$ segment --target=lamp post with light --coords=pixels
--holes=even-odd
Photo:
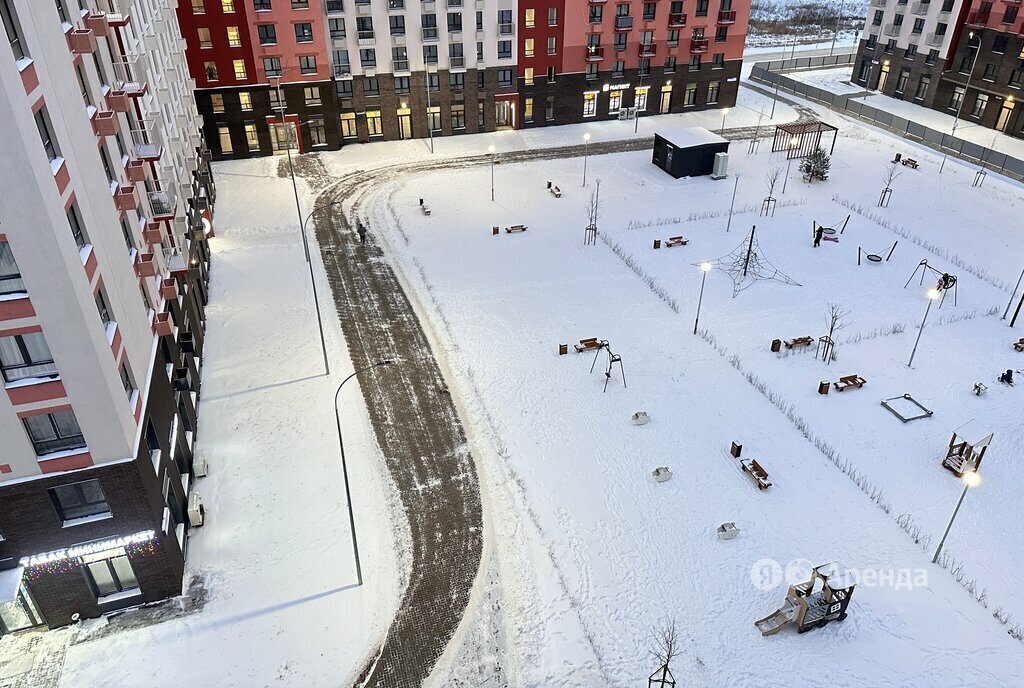
[[[981,481],[980,477],[976,471],[969,471],[964,473],[961,477],[964,487],[953,513],[933,557],[932,564],[936,563],[955,519],[967,494],[968,490],[979,485]]]
[[[979,35],[978,46],[974,49],[976,50],[964,89],[964,93],[958,105],[954,118],[951,131],[951,136],[955,138],[955,133],[957,128],[963,105],[966,100],[975,69],[978,62],[978,53],[980,52],[981,40]],[[972,42],[975,37],[975,33],[971,31],[968,36],[967,46],[969,52],[973,47]],[[947,152],[944,149],[942,161],[940,165],[939,173],[942,173],[947,156]]]
[[[724,135],[725,129],[726,117],[729,112],[729,108],[727,107],[722,110],[723,115],[722,124],[720,135]]]
[[[789,140],[790,146],[787,152],[787,171],[784,180],[784,184],[782,189],[782,193],[785,194],[790,174],[792,159],[792,150],[798,145],[799,141],[795,135]]]
[[[494,184],[494,160],[495,146],[491,145],[487,148],[490,156],[491,186],[491,199],[492,203],[495,199]]]
[[[583,178],[583,182],[582,186],[586,186],[587,163],[588,157],[588,145],[592,135],[588,132],[583,135],[584,141],[584,155]]]
[[[922,320],[916,340],[909,360],[907,366],[911,366],[922,334],[924,329],[931,306],[934,301],[940,297],[941,293],[936,289],[930,289],[927,293],[928,303],[925,314]]]
[[[698,325],[703,293],[707,274],[713,267],[710,262],[702,262],[699,267],[702,272],[702,278],[700,292],[697,307],[693,334],[697,334]]]

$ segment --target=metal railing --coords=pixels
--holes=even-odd
[[[58,371],[54,361],[44,361],[34,363],[8,366],[2,367],[2,372],[4,381],[9,383],[32,378],[53,378],[58,376]]]
[[[925,42],[928,46],[935,47],[940,47],[945,39],[945,35],[940,35],[933,32],[926,35]]]
[[[946,153],[972,164],[983,164],[989,170],[1024,182],[1024,160],[975,143],[964,140],[872,106],[847,94],[841,95],[798,81],[784,74],[786,72],[847,66],[853,67],[856,61],[856,53],[846,53],[830,56],[801,58],[755,63],[751,72],[750,80],[773,87],[778,86],[780,90],[821,104],[844,115],[856,118],[864,122],[887,130],[904,138]]]
[[[141,121],[139,128],[131,130],[132,145],[135,159],[154,160],[159,158],[163,151],[163,147],[162,140],[157,129]]]

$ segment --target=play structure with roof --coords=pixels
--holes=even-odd
[[[977,471],[989,445],[993,438],[993,433],[973,419],[968,421],[955,430],[950,440],[942,465],[959,477],[969,472]]]
[[[773,141],[772,152],[786,152],[786,159],[802,158],[807,157],[821,145],[822,134],[832,133],[832,140],[829,155],[833,154],[839,128],[816,120],[777,125]]]
[[[763,636],[773,635],[792,622],[796,623],[798,633],[803,633],[815,627],[823,627],[833,620],[842,621],[847,617],[847,611],[855,585],[852,575],[836,563],[829,563],[814,568],[808,581],[790,586],[785,601],[779,609],[754,623]]]

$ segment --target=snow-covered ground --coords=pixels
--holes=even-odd
[[[862,126],[845,126],[827,183],[809,186],[793,178],[775,218],[757,217],[766,171],[786,161],[736,151],[731,165],[741,175],[731,233],[724,230],[733,181],[672,181],[641,152],[591,158],[588,188],[580,188],[581,159],[498,166],[495,203],[489,201],[489,168],[431,173],[378,189],[378,211],[369,218],[413,289],[438,342],[476,440],[484,487],[501,494],[516,484],[543,537],[558,578],[534,580],[538,591],[562,586],[575,618],[546,614],[544,605],[521,601],[525,632],[515,641],[527,657],[560,640],[561,656],[527,666],[524,685],[631,685],[655,668],[644,653],[650,631],[667,615],[677,618],[686,640],[677,671],[695,685],[1009,685],[1024,682],[1023,649],[991,615],[1000,606],[1020,616],[1016,595],[1024,536],[1009,529],[1022,488],[1011,476],[1022,438],[1014,392],[993,382],[997,371],[1017,362],[1009,342],[1018,334],[987,313],[1010,296],[991,282],[1013,280],[1024,252],[1012,229],[994,220],[1020,206],[1020,186],[994,179],[973,190],[973,171],[957,164],[940,179],[934,153],[914,151],[923,168],[898,178],[889,210],[874,208],[883,168],[901,142]],[[763,561],[823,563],[835,559],[864,573],[849,620],[803,637],[791,631],[763,640],[751,624],[781,604],[784,588],[761,589]],[[952,430],[973,417],[997,434],[982,471],[986,482],[969,496],[946,547],[988,593],[986,609],[896,523],[907,512],[935,545],[960,492],[960,483],[938,465]],[[717,269],[708,276],[700,318],[718,347],[692,334],[700,261],[719,258],[742,244],[754,223],[763,254],[803,287],[761,281],[733,299],[730,279]],[[768,352],[770,339],[824,334],[824,311],[829,301],[851,310],[836,363],[828,367],[808,353],[780,357]],[[926,302],[922,286],[902,287],[921,258],[960,277],[957,302],[934,308],[913,369],[905,367]],[[603,337],[622,358],[627,388],[616,368],[605,394],[602,353],[591,375],[592,355],[557,356],[558,344]],[[838,243],[811,248],[812,219],[836,225],[849,211],[834,195],[903,228],[901,235],[856,212]],[[933,418],[903,425],[878,404],[881,398],[910,393],[935,411]],[[726,452],[735,439],[770,472],[775,487],[760,494]],[[601,178],[602,237],[594,247],[583,245],[584,201]],[[798,423],[884,493],[874,502],[797,428]],[[854,372],[869,379],[866,388],[820,398],[816,383]],[[857,247],[879,253],[897,239],[901,242],[888,263],[857,266]],[[715,540],[714,530],[722,521],[736,521],[743,534],[730,544]],[[684,248],[651,250],[652,240],[682,234],[692,241]],[[736,366],[758,378],[792,419],[749,383]],[[676,473],[670,483],[654,483],[649,471],[664,464]],[[490,227],[527,224],[527,233],[491,235]],[[635,428],[628,419],[638,409],[650,413],[651,424]],[[978,380],[991,384],[988,396],[973,397],[970,387]],[[562,187],[561,200],[544,191],[545,179]],[[872,335],[896,322],[904,331],[890,336]],[[425,218],[416,206],[422,196],[434,211]],[[971,264],[973,272],[955,266],[952,254]],[[655,226],[630,230],[631,221]],[[889,584],[870,585],[876,574]]]
[[[845,66],[840,68],[825,69],[794,72],[787,72],[786,76],[827,91],[841,95],[864,92],[863,86],[850,82],[853,66]]]

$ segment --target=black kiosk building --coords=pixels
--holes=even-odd
[[[728,152],[729,141],[704,128],[696,127],[665,128],[655,135],[652,163],[676,178],[709,175],[713,172],[716,153]]]

